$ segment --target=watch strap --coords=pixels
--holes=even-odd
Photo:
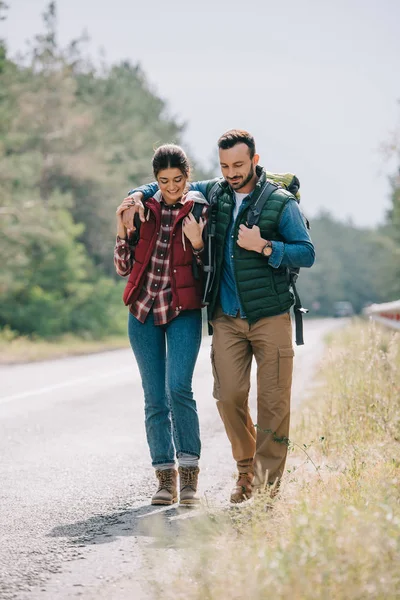
[[[268,241],[267,241],[261,251],[261,254],[264,256],[268,256],[265,253],[265,249],[268,248],[272,248],[272,242]]]

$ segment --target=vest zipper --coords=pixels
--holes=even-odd
[[[237,277],[236,263],[235,259],[237,250],[237,244],[235,240],[237,239],[239,227],[241,223],[239,221],[236,226],[234,223],[234,240],[233,257],[234,255],[233,263],[233,267],[235,278],[235,283],[240,303],[239,309],[243,311],[246,316],[246,319],[248,319],[239,287]],[[242,219],[244,215],[247,212],[249,207],[246,207],[241,214]]]
[[[186,213],[182,213],[182,215],[178,215],[173,228],[170,234],[169,252],[170,252],[169,256],[170,266],[170,275],[171,287],[173,300],[175,296],[176,301],[175,312],[179,307],[178,303],[179,301],[173,269],[173,243],[172,239],[175,235],[177,226],[187,215],[190,211],[190,208]]]

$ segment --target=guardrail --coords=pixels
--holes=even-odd
[[[393,329],[400,329],[400,299],[395,301],[381,304],[373,304],[363,309],[363,314],[378,322],[384,325]]]

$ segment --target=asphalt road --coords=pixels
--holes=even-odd
[[[34,600],[101,599],[113,600],[151,598],[151,591],[147,583],[149,560],[153,567],[164,553],[179,553],[171,541],[176,535],[178,522],[192,516],[187,509],[149,507],[149,498],[154,491],[155,483],[145,438],[142,388],[131,350],[126,350],[31,364],[0,367],[0,599]],[[200,490],[205,502],[223,506],[227,504],[234,468],[229,446],[211,394],[212,386],[209,360],[210,338],[204,338],[195,374],[194,385],[201,422],[203,450],[201,465]],[[306,345],[296,349],[292,407],[297,409],[310,388],[315,370],[322,356],[324,335],[342,325],[344,320],[308,320],[305,330]],[[160,543],[153,529],[161,523],[169,529],[169,543]]]

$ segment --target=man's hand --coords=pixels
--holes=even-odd
[[[242,224],[241,224],[239,228],[238,238],[237,243],[240,247],[250,251],[261,252],[267,241],[261,237],[260,228],[255,224],[251,229]]]
[[[143,223],[145,221],[144,210],[144,206],[142,202],[142,192],[136,192],[125,198],[118,208],[116,212],[117,217],[122,216],[122,221],[124,225],[127,229],[135,229],[133,222],[134,216],[137,212],[139,214],[139,218]]]

